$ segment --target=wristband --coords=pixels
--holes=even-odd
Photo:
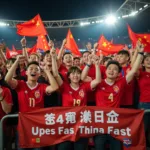
[[[144,54],[144,52],[139,52],[137,53],[143,56]]]
[[[90,68],[92,66],[88,64],[85,65],[88,66]]]

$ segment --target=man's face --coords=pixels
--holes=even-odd
[[[118,63],[119,61],[120,65],[124,65],[124,64],[128,63],[129,59],[129,57],[128,56],[123,54],[119,54],[118,57]]]
[[[37,81],[39,77],[41,72],[40,71],[40,67],[37,65],[33,64],[29,66],[26,72],[26,74],[28,78],[29,79],[33,81]]]
[[[89,41],[86,46],[88,50],[91,50],[92,49],[92,45]]]
[[[118,66],[114,64],[110,64],[107,68],[106,70],[106,74],[107,78],[112,79],[116,80],[115,79],[119,76],[119,70]]]
[[[74,66],[78,66],[76,67],[80,66],[80,59],[75,59],[74,62]]]

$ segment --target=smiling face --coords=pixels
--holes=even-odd
[[[51,66],[52,65],[52,61],[50,53],[46,53],[48,54],[45,54],[43,62],[44,60],[44,62],[47,66]]]
[[[119,75],[119,69],[117,65],[115,64],[111,64],[107,67],[106,72],[106,74],[107,78],[112,79],[116,79]]]
[[[150,69],[150,56],[148,56],[144,59],[143,64],[145,68],[146,70],[146,68]]]
[[[63,62],[65,65],[66,66],[72,66],[73,62],[73,58],[71,54],[65,54],[63,58]]]
[[[35,81],[37,81],[39,77],[41,72],[40,71],[40,67],[39,66],[35,64],[31,64],[27,69],[26,74],[28,78],[28,80]]]
[[[122,65],[127,64],[129,60],[129,56],[123,54],[119,54],[118,57],[118,61],[120,65]]]

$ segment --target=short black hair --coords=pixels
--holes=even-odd
[[[84,53],[89,53],[90,54],[92,53],[88,51],[84,51],[83,53],[82,51],[82,55],[83,57]]]
[[[69,77],[71,73],[77,72],[81,74],[82,72],[80,68],[76,66],[72,66],[72,68],[71,66],[67,73],[67,77],[69,81],[70,83],[70,81]]]
[[[113,64],[117,66],[120,73],[122,69],[122,68],[119,63],[118,61],[112,60],[108,62],[106,68],[110,67],[108,66],[112,64]]]
[[[44,57],[48,54],[50,54],[50,50],[46,50],[48,51],[44,52],[43,57]]]
[[[104,57],[103,62],[105,62],[109,60],[109,59],[112,60],[112,58],[110,57]]]
[[[118,55],[125,55],[129,57],[130,57],[129,51],[125,50],[122,50],[118,52]]]
[[[28,62],[27,68],[31,65],[35,65],[39,66],[39,63],[37,61],[33,61],[29,63]]]
[[[65,52],[62,59],[64,59],[64,56],[67,55],[71,55],[71,56],[73,55],[69,52]]]
[[[80,57],[74,57],[74,60],[78,59],[79,61],[80,59]]]

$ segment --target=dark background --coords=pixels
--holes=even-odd
[[[0,0],[0,19],[21,20],[29,20],[35,16],[38,12],[41,16],[42,20],[55,20],[72,19],[89,17],[109,14],[115,12],[125,0],[67,0],[44,0],[40,1],[30,0]],[[97,41],[100,35],[104,34],[109,40],[113,38],[116,43],[125,43],[129,42],[126,24],[129,23],[133,31],[140,33],[145,33],[150,32],[150,8],[135,17],[120,20],[113,26],[107,26],[103,23],[89,26],[84,26],[75,28],[71,28],[73,34],[76,40],[80,39],[80,41],[93,41],[93,42]],[[13,44],[17,46],[21,38],[16,33],[16,29],[5,27],[0,27],[0,39],[4,39],[9,47]],[[63,40],[66,36],[68,28],[64,28],[62,29],[47,29],[51,39],[59,41]],[[36,38],[28,38],[28,41],[36,42]]]

